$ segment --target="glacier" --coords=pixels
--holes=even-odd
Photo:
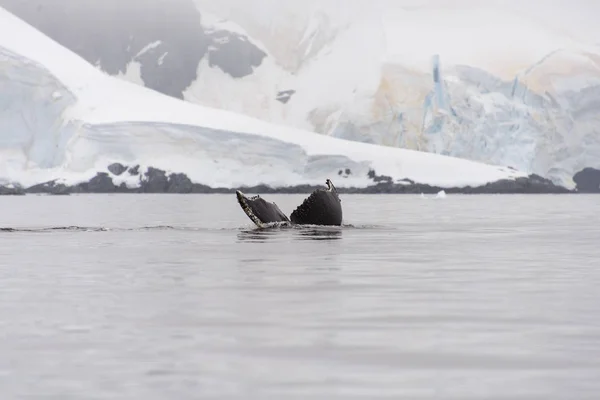
[[[596,130],[600,97],[599,31],[590,17],[598,7],[590,3],[556,1],[542,8],[525,2],[488,1],[485,5],[474,1],[411,0],[308,0],[304,2],[285,2],[270,0],[178,0],[167,5],[156,0],[121,2],[102,7],[92,2],[56,1],[54,7],[67,10],[78,17],[65,20],[42,1],[0,0],[0,4],[105,72],[119,78],[195,104],[235,112],[280,125],[354,141],[415,150],[514,167],[529,174],[536,173],[566,187],[574,188],[573,175],[587,167],[600,168],[600,136]],[[577,16],[578,26],[568,26],[563,15]],[[159,17],[165,24],[153,23]]]
[[[587,167],[600,168],[600,111],[596,106],[600,98],[600,47],[594,36],[579,35],[538,7],[525,12],[526,5],[500,6],[500,1],[483,5],[472,2],[404,2],[400,1],[346,2],[344,14],[339,12],[340,1],[313,2],[304,13],[292,4],[258,0],[246,4],[233,0],[216,3],[205,0],[196,0],[202,7],[239,23],[284,65],[292,64],[293,79],[289,79],[285,86],[297,91],[286,106],[281,122],[326,135],[389,146],[413,149],[495,164],[507,165],[546,177],[563,186],[574,188],[573,175]],[[311,40],[311,53],[302,54],[305,37],[298,39],[299,34],[274,35],[265,30],[266,18],[248,11],[257,4],[300,18],[296,31],[304,31]],[[573,3],[563,3],[554,13],[574,8]],[[281,40],[289,40],[286,53],[282,51]],[[332,82],[324,88],[316,87],[315,82]],[[253,109],[239,110],[252,114]]]
[[[457,158],[346,140],[273,124],[259,119],[198,105],[110,76],[8,12],[0,9],[0,117],[0,176],[5,185],[32,186],[54,181],[68,186],[91,180],[101,172],[118,184],[134,187],[140,184],[140,176],[121,176],[108,166],[115,164],[135,165],[141,174],[152,168],[159,168],[170,174],[185,174],[192,182],[212,187],[232,188],[265,185],[272,187],[287,187],[295,185],[321,185],[326,178],[333,178],[339,188],[358,188],[371,186],[382,175],[391,183],[406,184],[407,180],[420,184],[448,188],[486,185],[494,182],[527,180],[526,173],[508,167],[490,165]]]

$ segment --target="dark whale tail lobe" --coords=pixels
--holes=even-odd
[[[264,227],[265,224],[280,222],[291,222],[288,218],[279,208],[275,203],[267,202],[258,195],[257,196],[249,197],[242,193],[241,191],[237,190],[236,193],[237,200],[242,209],[251,220],[259,227]]]
[[[283,222],[290,222],[300,225],[335,225],[340,226],[342,223],[342,212],[341,201],[335,188],[330,179],[326,180],[327,189],[316,189],[305,201],[293,211],[289,219],[279,208],[275,203],[267,202],[258,195],[250,198],[240,191],[236,191],[236,195],[238,202],[245,213],[257,226],[261,228],[270,223]]]
[[[326,181],[327,189],[316,189],[304,202],[293,211],[290,217],[291,221],[296,224],[317,225],[326,225],[341,226],[343,217],[341,202],[336,189],[331,180],[327,179]]]

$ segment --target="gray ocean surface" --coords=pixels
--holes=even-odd
[[[78,195],[1,197],[0,201],[0,272],[0,399],[390,399],[599,399],[600,390],[600,196],[579,195],[448,196],[444,199],[406,195],[341,195],[346,227],[257,230],[239,207],[233,195]],[[289,214],[306,195],[263,195]]]

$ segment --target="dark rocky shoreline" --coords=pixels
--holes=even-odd
[[[285,193],[292,194],[309,193],[324,186],[300,185],[287,187],[275,188],[264,185],[250,187],[228,188],[213,188],[205,185],[193,183],[184,173],[168,174],[164,171],[156,168],[150,168],[143,175],[139,171],[139,166],[128,167],[120,164],[111,164],[105,172],[100,172],[93,178],[87,182],[69,186],[52,181],[25,188],[16,186],[14,187],[0,186],[0,195],[48,194],[53,195],[66,195],[80,193],[161,193],[184,194],[201,194],[234,193],[239,189],[246,193],[257,193],[264,194]],[[549,180],[537,175],[532,175],[514,180],[502,180],[475,187],[445,188],[416,183],[406,179],[401,182],[393,182],[392,177],[377,175],[374,171],[370,171],[368,175],[374,184],[364,188],[338,188],[338,192],[349,194],[434,194],[442,190],[449,194],[560,194],[579,193],[556,185]],[[132,176],[139,176],[140,186],[133,189],[127,188],[124,184],[115,185],[111,176],[120,176],[128,173]]]

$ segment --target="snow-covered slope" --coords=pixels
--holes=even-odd
[[[4,181],[18,182],[26,186],[61,177],[71,183],[92,177],[112,162],[134,163],[187,174],[193,181],[211,186],[233,187],[262,184],[285,186],[300,184],[321,184],[326,177],[336,178],[336,186],[364,186],[373,182],[366,176],[371,169],[397,180],[408,178],[416,182],[446,187],[483,184],[501,179],[525,175],[507,168],[480,164],[465,160],[406,150],[390,148],[338,139],[284,127],[225,111],[195,105],[104,74],[81,58],[6,11],[0,8],[0,152],[0,175]]]

